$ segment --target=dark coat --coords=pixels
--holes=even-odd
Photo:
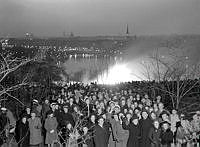
[[[170,145],[173,141],[173,132],[169,129],[165,130],[167,131],[161,131],[161,144],[164,145]]]
[[[62,127],[60,131],[61,131],[61,134],[62,138],[61,136],[60,140],[62,144],[67,143],[67,141],[68,141],[70,137],[70,133],[74,132],[72,131],[74,130],[70,130],[65,127]]]
[[[42,116],[44,121],[46,117],[46,113],[50,110],[50,108],[49,104],[44,103],[42,106]]]
[[[29,145],[29,138],[30,140],[29,136],[30,138],[29,134],[30,135],[29,131],[29,127],[28,120],[25,124],[20,120],[18,121],[17,121],[16,125],[15,134],[16,142],[18,143],[18,147],[28,147]]]
[[[122,125],[123,129],[128,130],[129,132],[129,136],[127,144],[127,147],[139,147],[140,132],[140,128],[139,125],[135,125],[132,123],[131,123],[127,125],[125,121],[123,121]]]
[[[64,113],[63,111],[62,115],[61,119],[62,118],[61,122],[61,126],[65,126],[67,121],[68,121],[72,124],[73,128],[75,126],[75,122],[72,114],[68,113]]]
[[[87,143],[88,147],[95,147],[94,136],[95,123],[92,123],[90,120],[87,125],[87,126],[89,130],[88,130],[90,137],[87,141]]]
[[[94,137],[95,147],[108,147],[107,140],[106,129],[101,127],[102,126],[97,125],[95,126]]]
[[[74,110],[73,109],[75,105],[73,104],[69,104],[68,102],[69,108],[68,106],[69,111],[68,109],[69,113],[73,113]]]
[[[84,106],[84,102],[80,99],[79,100],[75,100],[74,103],[74,105],[78,106],[80,109],[81,110],[82,110]]]
[[[108,120],[105,120],[104,124],[103,125],[105,129],[106,133],[106,143],[108,146],[110,136],[111,134],[111,125]]]
[[[0,111],[0,146],[4,143],[6,142],[7,136],[6,138],[6,133],[5,129],[6,125],[10,122],[9,121],[7,117],[6,114],[2,114]]]
[[[63,120],[62,115],[63,117],[63,112],[60,110],[55,110],[54,112],[54,116],[55,116],[58,123],[60,125],[62,122],[62,118]],[[59,126],[59,127],[60,127],[61,126]]]
[[[84,107],[83,107],[82,111],[84,115],[89,117],[91,113],[92,115],[94,113],[93,109],[93,105],[91,104],[89,104],[89,108],[87,104],[86,106],[86,103],[84,103]],[[89,116],[88,114],[89,112]]]
[[[145,119],[140,120],[140,128],[141,138],[140,147],[150,147],[149,133],[152,126],[152,122],[148,117],[147,119],[143,120]]]
[[[151,143],[151,147],[160,147],[160,146],[161,142],[160,144],[161,138],[160,140],[161,130],[159,129],[154,128],[156,127],[152,127],[150,130],[149,134],[149,138]]]

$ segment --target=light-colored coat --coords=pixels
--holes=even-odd
[[[127,130],[125,130],[123,129],[121,124],[119,123],[121,122],[117,122],[116,125],[116,131],[117,129],[116,133],[118,142],[116,143],[116,147],[127,147],[127,143],[129,135],[129,131]]]
[[[52,118],[46,118],[44,128],[45,126],[45,128],[47,132],[46,131],[46,136],[45,143],[47,144],[51,144],[57,141],[58,139],[57,128],[58,124],[56,118],[54,117]],[[53,130],[55,131],[51,133],[52,130]]]
[[[42,127],[41,121],[40,118],[37,117],[33,119],[31,118],[28,119],[30,132],[30,145],[37,145],[41,143],[42,143],[41,127]]]

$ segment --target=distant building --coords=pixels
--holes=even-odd
[[[33,33],[27,33],[29,32],[25,33],[25,39],[32,40],[34,36]]]

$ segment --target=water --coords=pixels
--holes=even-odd
[[[111,67],[117,63],[118,62],[122,61],[122,57],[116,56],[106,56],[108,55],[102,56],[98,56],[86,54],[79,55],[75,54],[73,55],[69,55],[69,59],[61,66],[63,66],[65,70],[69,75],[70,80],[75,81],[86,82],[86,83],[91,81],[95,79],[97,79],[98,76],[106,73],[109,69]]]
[[[132,63],[136,61],[127,62],[123,57],[124,56],[107,56],[109,55],[98,56],[86,54],[79,55],[75,54],[73,55],[69,55],[69,59],[62,65],[67,73],[69,74],[69,80],[72,81],[77,81],[86,83],[95,82],[102,84],[113,84],[135,80],[140,80],[135,75],[132,70],[137,68],[137,65]]]

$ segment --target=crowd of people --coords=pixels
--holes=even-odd
[[[192,120],[187,120],[184,114],[175,109],[167,110],[163,102],[163,98],[159,95],[154,98],[150,97],[147,93],[139,93],[131,88],[117,89],[111,89],[105,86],[100,86],[96,84],[85,85],[78,83],[71,85],[65,86],[58,92],[52,91],[52,95],[44,100],[36,99],[32,99],[30,104],[26,104],[26,106],[20,115],[19,119],[16,122],[10,110],[2,106],[1,105],[0,120],[0,141],[1,145],[6,143],[11,136],[15,139],[18,146],[21,147],[36,146],[40,147],[44,145],[48,145],[48,147],[53,147],[55,143],[65,147],[168,147],[175,146],[179,147],[194,146],[198,147],[200,141],[199,137],[200,129],[200,111],[197,111],[193,116]]]

